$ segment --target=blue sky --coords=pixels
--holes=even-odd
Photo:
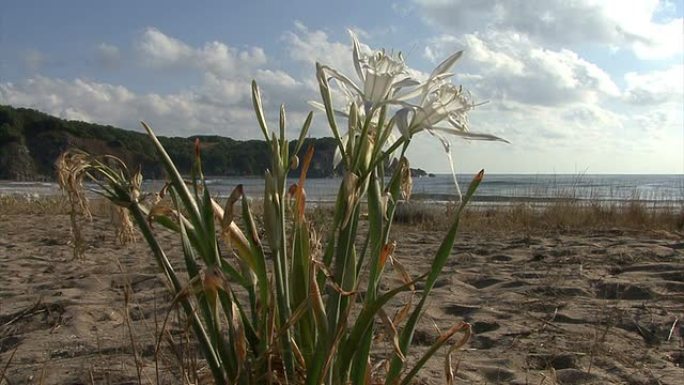
[[[366,49],[388,48],[403,52],[414,75],[424,76],[447,55],[462,48],[466,52],[454,69],[454,82],[470,90],[475,100],[489,102],[470,113],[471,130],[504,136],[512,144],[452,141],[456,170],[469,173],[483,167],[490,172],[542,173],[684,173],[683,1],[623,0],[530,0],[298,1],[287,5],[272,1],[206,1],[196,4],[178,1],[106,2],[78,1],[9,1],[0,4],[0,104],[34,108],[65,118],[89,121],[138,130],[138,121],[145,120],[163,135],[217,134],[242,139],[260,137],[251,109],[249,82],[255,78],[262,88],[268,112],[274,119],[280,102],[287,106],[292,136],[308,111],[307,101],[318,99],[313,63],[320,60],[353,76],[348,28],[357,32]],[[438,173],[450,170],[437,139],[421,134],[410,154],[412,165]],[[313,136],[329,135],[322,115],[315,118]]]

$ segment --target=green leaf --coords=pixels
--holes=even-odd
[[[185,183],[185,182],[168,154],[150,127],[146,123],[141,122],[150,137],[159,156],[171,180],[171,182],[179,194],[179,196],[183,203],[190,212],[191,218],[194,218],[193,222],[199,220],[200,214],[197,205]]]
[[[262,102],[260,92],[257,84],[255,80],[253,80],[251,85],[252,89],[252,97],[253,107],[256,114],[257,120],[261,128],[266,142],[270,145],[270,137],[263,110]]]
[[[309,128],[312,122],[313,116],[313,112],[309,112],[307,116],[300,132],[299,137],[295,148],[294,155],[298,154],[301,149],[305,139],[308,133]]]
[[[408,290],[419,281],[426,277],[426,273],[412,281],[404,284],[380,296],[374,301],[364,304],[363,308],[357,317],[346,342],[340,349],[339,356],[339,361],[342,369],[341,372],[344,372],[346,367],[351,364],[351,360],[355,352],[356,348],[360,342],[363,335],[372,325],[374,318],[382,307],[390,300],[400,293]],[[405,347],[401,350],[405,351]]]
[[[447,234],[443,240],[436,254],[430,269],[420,301],[414,310],[401,333],[400,340],[401,351],[405,351],[411,343],[416,325],[422,314],[423,308],[432,289],[451,253],[455,240],[457,231],[459,227],[460,215],[463,209],[472,197],[482,180],[484,173],[482,169],[475,177],[471,183],[453,222]],[[390,367],[386,379],[385,384],[394,384],[403,367],[403,362],[395,355],[391,361]]]
[[[449,339],[452,336],[457,332],[466,329],[466,333],[463,339],[458,343],[450,351],[463,345],[468,339],[470,335],[470,325],[466,323],[460,323],[451,328],[449,331],[438,338],[436,342],[425,352],[412,369],[404,378],[400,383],[400,385],[409,385],[418,372],[427,362]]]

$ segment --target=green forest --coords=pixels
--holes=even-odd
[[[78,148],[95,155],[107,154],[119,157],[131,168],[141,168],[145,178],[159,179],[164,177],[163,170],[156,158],[151,141],[145,134],[109,126],[62,119],[31,109],[0,106],[0,179],[21,180],[53,180],[55,175],[54,163],[59,154],[68,148]],[[210,176],[262,176],[269,164],[269,154],[265,141],[257,140],[240,141],[220,136],[193,136],[188,138],[174,137],[160,137],[161,142],[182,172],[189,173],[192,161],[194,140],[200,138],[204,174]],[[301,151],[305,151],[309,145],[314,146],[315,154],[308,175],[312,177],[329,177],[334,175],[333,162],[335,143],[332,138],[308,138]],[[295,170],[293,176],[299,173]]]

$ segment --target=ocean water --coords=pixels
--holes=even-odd
[[[475,202],[501,203],[520,202],[536,202],[541,203],[564,199],[616,202],[636,200],[661,204],[684,204],[684,175],[607,175],[587,174],[583,175],[517,174],[493,174],[486,175],[474,198]],[[452,176],[448,174],[442,174],[432,177],[413,178],[413,200],[448,201],[455,200],[457,195]],[[212,196],[226,197],[238,184],[242,184],[247,195],[258,199],[263,193],[263,179],[255,177],[251,178],[215,178],[207,180]],[[30,182],[0,181],[0,195],[24,195],[32,197],[60,194],[57,183],[43,182]],[[305,187],[309,201],[334,201],[341,181],[340,178],[308,179]],[[164,182],[151,180],[144,183],[143,189],[147,191],[158,190]],[[472,176],[459,174],[458,178],[461,188],[465,190]]]

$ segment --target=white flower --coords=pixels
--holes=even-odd
[[[349,31],[353,44],[353,62],[357,75],[363,84],[363,89],[357,85],[345,75],[328,66],[320,66],[326,76],[337,80],[341,90],[348,96],[349,104],[353,102],[364,107],[357,112],[361,122],[376,107],[388,104],[404,106],[396,114],[396,123],[403,135],[409,138],[414,134],[425,129],[432,134],[439,131],[473,140],[504,140],[493,135],[468,132],[467,112],[475,106],[470,100],[469,94],[461,88],[445,81],[454,75],[448,72],[462,55],[463,51],[459,51],[451,55],[436,67],[425,82],[421,83],[409,77],[403,56],[399,53],[395,56],[387,54],[385,50],[377,51],[369,55],[362,54],[359,41],[353,32]],[[311,106],[324,110],[326,106],[312,101]],[[347,111],[334,110],[336,115],[348,117]],[[448,122],[450,127],[438,126],[437,123]],[[412,103],[412,99],[418,99],[418,103]]]
[[[328,66],[320,66],[327,76],[337,81],[341,89],[349,99],[364,107],[364,113],[370,113],[377,107],[388,103],[399,102],[402,98],[395,98],[395,94],[403,88],[415,86],[421,83],[408,76],[407,68],[401,52],[395,55],[390,54],[384,50],[377,51],[368,55],[361,53],[360,44],[354,32],[349,31],[353,42],[353,61],[361,86],[356,83],[340,72]]]
[[[476,106],[470,99],[470,95],[461,86],[457,87],[450,83],[441,83],[435,90],[428,94],[423,96],[421,106],[408,106],[399,110],[396,115],[396,123],[403,136],[409,138],[421,131],[425,130],[440,140],[445,150],[451,170],[452,175],[459,199],[463,198],[457,181],[456,174],[450,149],[451,143],[442,133],[460,137],[471,140],[503,141],[509,143],[506,140],[491,134],[471,132],[468,129],[468,119],[467,112]],[[442,126],[437,124],[447,122],[449,126]],[[425,89],[431,88],[427,85]]]
[[[467,113],[477,105],[472,102],[469,93],[460,86],[455,86],[447,80],[454,75],[449,71],[462,55],[462,51],[452,54],[435,68],[424,82],[419,82],[409,76],[408,69],[401,54],[392,55],[383,50],[367,54],[361,53],[360,44],[355,34],[350,31],[353,44],[353,62],[361,87],[345,75],[330,67],[317,64],[317,74],[321,87],[324,104],[312,102],[311,105],[327,112],[329,121],[340,143],[335,155],[335,166],[344,156],[344,152],[352,152],[352,145],[364,139],[358,137],[359,131],[353,132],[354,124],[350,124],[348,133],[341,135],[337,132],[334,115],[344,116],[355,122],[365,122],[368,116],[370,127],[368,141],[377,140],[379,132],[383,132],[382,139],[374,144],[386,148],[399,142],[387,142],[392,135],[392,125],[396,125],[405,140],[409,140],[416,134],[422,131],[426,131],[440,140],[447,154],[459,197],[460,193],[450,152],[450,142],[446,134],[472,140],[507,141],[494,135],[469,131]],[[335,79],[340,89],[347,97],[349,106],[354,110],[353,119],[349,107],[345,112],[332,108],[328,79]],[[385,131],[383,127],[376,127],[379,123],[376,112],[383,107],[392,107],[386,111],[392,118],[384,121],[389,125]]]
[[[421,131],[426,130],[434,135],[438,131],[473,140],[492,140],[507,141],[491,134],[469,132],[467,112],[476,106],[470,99],[470,94],[460,86],[458,87],[450,83],[442,83],[432,92],[425,97],[420,105],[407,105],[396,113],[397,125],[402,134],[408,138]],[[450,126],[440,126],[439,123],[448,123]]]
[[[468,95],[462,88],[449,83],[445,83],[429,96],[427,102],[423,104],[422,108],[417,109],[413,117],[412,126],[419,129],[423,127],[429,128],[442,121],[447,120],[456,128],[466,132],[467,128],[467,111],[471,109],[473,105],[470,101]]]

